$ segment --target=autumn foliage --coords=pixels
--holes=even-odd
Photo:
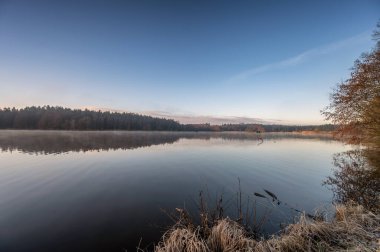
[[[336,135],[350,143],[360,144],[364,144],[373,148],[380,149],[380,39],[380,22],[378,28],[373,37],[376,42],[375,47],[368,53],[363,54],[355,63],[350,78],[339,84],[331,95],[331,104],[322,111],[326,118],[338,126]]]

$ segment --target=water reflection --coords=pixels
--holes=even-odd
[[[94,150],[105,150],[128,149],[132,149],[168,143],[173,143],[179,139],[179,136],[171,134],[160,134],[136,132],[132,133],[116,132],[88,132],[51,131],[0,131],[0,148],[4,151],[12,151],[17,150],[26,153],[44,154],[63,153],[71,151],[78,152],[84,152]]]
[[[254,196],[254,192],[265,193],[264,188],[273,192],[284,202],[297,209],[313,212],[315,208],[331,202],[332,194],[327,188],[321,186],[321,181],[330,175],[332,154],[346,150],[345,146],[324,136],[305,136],[297,134],[264,134],[262,145],[256,133],[125,132],[4,131],[0,131],[0,224],[0,251],[126,251],[134,251],[141,238],[143,247],[158,241],[162,233],[172,222],[159,209],[171,210],[186,207],[190,212],[197,207],[193,203],[198,197],[199,190],[206,187],[212,203],[215,196],[222,193],[226,203],[225,214],[234,217],[237,186],[237,178],[241,179],[242,192],[258,202],[257,216],[263,216],[266,210],[260,206],[272,205],[272,201]],[[278,232],[281,223],[293,221],[294,211],[280,204],[281,210],[272,213],[264,228],[267,233]]]
[[[375,166],[368,162],[368,154],[366,150],[357,149],[333,155],[335,168],[331,177],[330,175],[324,183],[330,187],[334,194],[335,201],[339,203],[345,203],[351,201],[351,200],[358,203],[375,212],[379,212],[380,200],[380,182],[379,169]],[[376,160],[375,155],[370,155],[370,161]]]
[[[181,139],[194,139],[209,140],[215,138],[219,138],[225,140],[256,141],[259,146],[263,141],[276,140],[287,138],[310,139],[318,139],[327,140],[332,138],[326,135],[307,135],[287,133],[272,133],[262,134],[239,132],[222,132],[218,133],[198,132],[149,132],[111,131],[37,131],[26,131],[2,130],[0,133],[0,150],[5,151],[20,151],[25,153],[42,154],[46,154],[63,153],[71,151],[76,152],[84,152],[96,150],[102,150],[133,149],[143,147],[148,147],[153,145],[172,144]]]

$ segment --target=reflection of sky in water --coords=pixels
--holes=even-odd
[[[167,132],[162,140],[156,137],[152,146],[145,137],[141,146],[136,138],[134,147],[145,146],[149,147],[124,150],[120,147],[110,151],[97,151],[77,152],[77,142],[73,151],[69,151],[70,143],[66,144],[64,154],[39,155],[30,155],[17,150],[12,152],[7,151],[0,153],[0,250],[13,249],[18,252],[27,249],[46,250],[100,250],[105,247],[111,250],[121,248],[134,248],[142,235],[144,242],[156,239],[165,226],[171,223],[159,208],[172,209],[185,206],[191,210],[200,190],[207,188],[214,201],[216,193],[224,193],[226,200],[232,198],[238,189],[237,177],[241,179],[242,190],[245,197],[252,196],[254,192],[264,193],[263,188],[272,191],[283,201],[294,207],[310,211],[331,201],[332,195],[321,183],[331,172],[333,154],[349,148],[335,141],[313,138],[279,138],[265,139],[263,144],[259,145],[257,140],[246,138],[219,138],[173,137]],[[291,221],[291,211],[283,205],[274,210],[270,221],[265,228],[269,232],[277,231],[280,221]],[[18,145],[15,139],[7,142],[8,146],[19,147],[33,153],[28,144]],[[255,198],[259,205],[271,205],[270,201],[260,198]],[[233,202],[226,213],[232,216],[235,212]],[[54,147],[56,153],[60,144],[56,142]],[[86,147],[90,144],[85,141],[79,141]],[[48,151],[48,145],[39,150]]]

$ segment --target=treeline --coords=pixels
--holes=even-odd
[[[73,109],[50,106],[37,107],[33,106],[19,109],[13,108],[0,108],[0,129],[39,129],[62,130],[141,130],[164,131],[235,131],[258,132],[282,132],[305,131],[330,131],[334,129],[334,125],[301,126],[279,125],[243,124],[227,124],[221,125],[199,124],[190,124],[184,125],[170,119],[157,118],[133,113],[128,113],[108,112]]]
[[[235,131],[258,132],[284,132],[307,131],[333,131],[335,128],[335,126],[331,124],[319,125],[280,125],[272,124],[274,125],[251,124],[227,124],[221,125],[199,124],[190,124],[188,125],[184,125],[185,130],[192,131]]]
[[[159,130],[174,131],[182,129],[182,125],[173,120],[157,118],[131,113],[124,113],[108,112],[72,109],[60,107],[45,106],[41,107],[35,107],[33,106],[20,109],[10,108],[0,109],[0,129],[41,129],[64,130]]]

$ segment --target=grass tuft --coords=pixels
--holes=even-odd
[[[306,214],[302,214],[297,222],[286,227],[279,235],[273,236],[267,239],[255,239],[249,235],[241,224],[228,218],[224,218],[216,222],[211,228],[209,232],[201,232],[201,227],[199,226],[176,224],[172,229],[165,233],[160,243],[155,247],[155,251],[159,252],[184,251],[194,252],[201,251],[256,251],[260,252],[287,251],[379,251],[380,247],[380,216],[366,210],[361,206],[351,203],[349,204],[336,206],[336,211],[335,218],[330,221],[308,218]]]

